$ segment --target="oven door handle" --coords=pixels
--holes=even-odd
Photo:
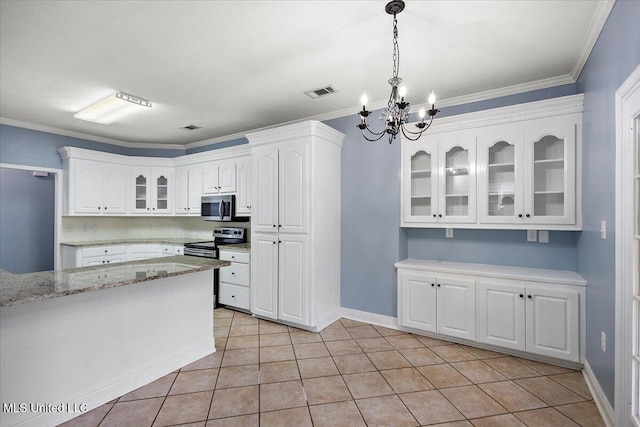
[[[224,202],[221,200],[220,199],[219,206],[219,216],[221,221],[223,220],[224,208]]]

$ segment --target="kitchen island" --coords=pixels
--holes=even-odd
[[[0,270],[0,401],[3,406],[0,415],[0,426],[54,426],[150,382],[215,351],[213,332],[213,278],[215,269],[229,265],[227,261],[181,256],[161,258],[121,263],[113,266],[102,266],[16,275]]]

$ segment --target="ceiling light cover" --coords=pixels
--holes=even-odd
[[[152,104],[147,100],[131,95],[122,92],[118,92],[76,113],[75,117],[79,119],[101,124],[110,124],[124,117],[152,107]]]

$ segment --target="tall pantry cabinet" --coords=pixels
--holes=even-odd
[[[319,331],[340,317],[340,200],[341,150],[344,134],[316,121],[309,121],[246,135],[251,148],[253,184],[251,255],[251,312],[258,316]]]

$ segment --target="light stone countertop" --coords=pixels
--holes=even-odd
[[[168,277],[221,268],[230,265],[231,262],[207,258],[178,255],[174,256],[126,262],[106,266],[102,265],[57,271],[50,271],[22,274],[14,274],[0,269],[0,307],[4,307],[60,297],[74,294],[127,285]]]
[[[103,240],[82,241],[62,242],[59,244],[75,247],[104,246],[107,245],[134,244],[158,244],[181,245],[188,243],[200,241],[207,241],[207,238],[195,238],[133,238],[125,239]],[[211,237],[209,240],[213,240]]]
[[[219,246],[220,251],[221,250],[231,250],[245,252],[250,252],[250,243],[242,243],[238,244],[232,244]]]

